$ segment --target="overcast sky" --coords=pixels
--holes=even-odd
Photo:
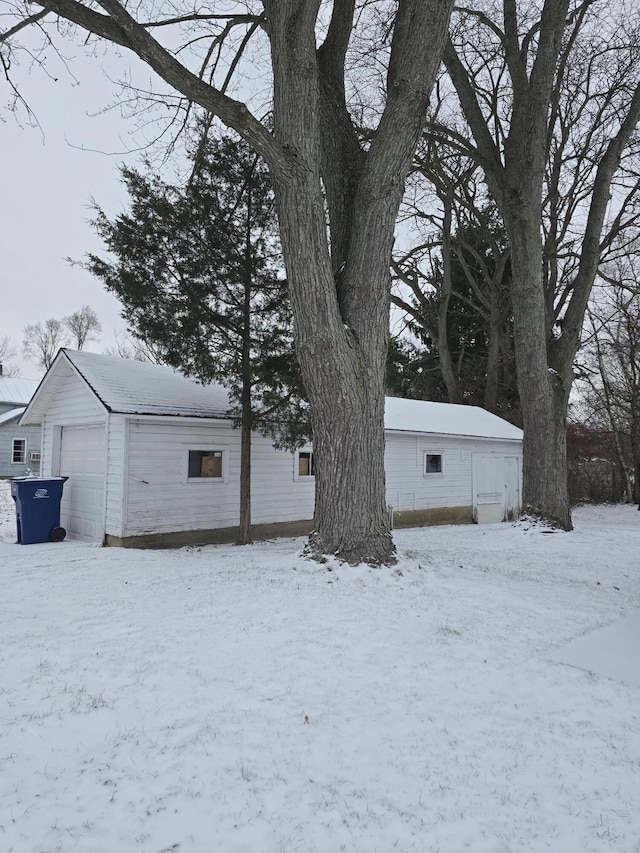
[[[8,335],[18,351],[22,378],[39,378],[43,371],[22,356],[23,327],[54,317],[60,319],[88,303],[96,312],[104,328],[99,340],[87,347],[99,352],[115,343],[114,331],[125,329],[118,303],[91,274],[69,265],[65,258],[81,259],[87,251],[102,251],[102,243],[89,225],[91,197],[111,216],[126,207],[127,195],[119,180],[119,163],[135,163],[140,155],[126,157],[126,151],[134,146],[130,124],[116,112],[90,116],[112,100],[113,85],[105,78],[98,61],[81,58],[72,65],[80,81],[75,87],[68,77],[55,81],[38,72],[20,74],[21,87],[43,130],[20,126],[10,114],[0,112],[0,292],[1,296],[0,337]],[[2,101],[7,101],[7,88],[1,89]]]

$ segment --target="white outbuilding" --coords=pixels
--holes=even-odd
[[[61,522],[69,537],[111,545],[131,547],[160,547],[234,540],[239,522],[240,431],[234,427],[225,390],[219,386],[202,386],[166,367],[104,355],[61,349],[19,421],[24,426],[42,426],[41,477],[68,475],[61,506]],[[521,504],[522,432],[508,422],[478,407],[388,398],[385,411],[387,500],[395,527],[458,522],[495,522],[516,518]],[[276,449],[267,438],[255,433],[252,444],[252,519],[256,538],[307,533],[312,527],[314,506],[313,450],[311,444],[293,453]]]

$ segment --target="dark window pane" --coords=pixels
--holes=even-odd
[[[442,473],[442,454],[426,454],[426,474],[437,473]]]
[[[12,463],[24,463],[26,460],[26,439],[13,439],[12,456]]]

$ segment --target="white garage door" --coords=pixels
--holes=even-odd
[[[60,474],[70,478],[64,485],[61,507],[61,524],[70,536],[88,541],[102,541],[104,530],[105,456],[105,428],[101,425],[93,426],[63,427],[61,437]]]

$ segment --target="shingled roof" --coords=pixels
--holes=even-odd
[[[58,373],[71,370],[81,377],[107,411],[116,413],[217,419],[229,417],[230,404],[227,391],[218,383],[204,386],[167,367],[100,354],[61,349],[21,420],[22,425],[41,424],[53,377]],[[385,403],[385,428],[389,431],[477,437],[518,441],[522,439],[522,431],[496,415],[478,407],[387,397]]]
[[[62,348],[59,352],[21,420],[22,425],[41,423],[43,411],[48,396],[47,389],[56,373],[70,369],[81,377],[107,411],[116,413],[207,418],[228,418],[230,405],[228,393],[222,386],[215,384],[204,386],[168,367],[111,356]]]

